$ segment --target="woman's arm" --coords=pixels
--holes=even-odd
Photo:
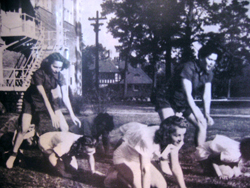
[[[102,139],[103,147],[106,155],[107,154],[108,154],[110,148],[110,144],[109,133],[110,132],[104,131],[102,135]]]
[[[37,88],[43,99],[46,107],[48,111],[51,118],[53,127],[58,128],[59,128],[60,122],[60,121],[55,114],[52,108],[47,96],[43,86],[41,85],[37,85]]]
[[[150,169],[151,161],[149,157],[145,156],[142,156],[140,153],[141,174],[142,188],[150,188],[151,177],[150,174]]]
[[[214,169],[217,175],[220,179],[224,179],[224,178],[221,171],[219,167],[216,163],[212,163]]]
[[[204,110],[205,118],[207,119],[208,125],[213,125],[214,123],[213,119],[210,117],[210,113],[211,97],[211,83],[205,83],[204,93],[203,94]]]
[[[72,120],[74,123],[75,124],[77,125],[78,124],[80,128],[81,124],[81,122],[75,115],[72,108],[69,98],[68,91],[68,86],[66,85],[62,85],[64,86],[61,86],[62,95],[63,101],[69,112]]]
[[[186,188],[186,185],[185,185],[183,173],[179,162],[179,158],[178,154],[179,152],[179,148],[175,148],[177,149],[173,149],[170,154],[171,166],[171,167],[173,174],[177,180],[178,184],[179,184],[180,188]]]
[[[96,170],[95,169],[95,162],[94,155],[92,154],[90,154],[88,160],[90,168],[92,174],[96,174],[102,176],[106,175]]]
[[[184,78],[183,80],[182,78],[182,82],[184,90],[185,91],[188,103],[198,123],[204,124],[202,125],[206,124],[206,118],[205,120],[204,116],[199,108],[195,103],[195,102],[192,95],[192,84],[190,80]]]
[[[95,162],[94,155],[93,154],[89,155],[89,158],[88,159],[91,172],[91,173],[95,173]]]

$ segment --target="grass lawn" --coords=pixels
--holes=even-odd
[[[73,180],[65,178],[62,178],[55,174],[45,161],[43,159],[41,152],[37,149],[24,151],[24,156],[19,164],[12,169],[6,169],[3,164],[0,167],[0,187],[82,187],[87,188],[89,187],[94,188],[96,187],[103,188],[103,177],[97,176],[92,176],[89,172],[89,168],[86,159],[78,159],[80,169],[77,178]],[[190,126],[187,131],[185,139],[185,144],[180,151],[180,160],[184,175],[187,187],[192,188],[245,188],[250,187],[250,179],[245,177],[234,178],[226,181],[220,180],[211,173],[205,173],[199,162],[193,160],[191,156],[195,149],[194,142],[194,127]],[[222,134],[239,141],[246,136],[250,136],[249,126],[250,124],[250,118],[234,117],[215,117],[215,126],[208,127],[207,140],[213,139],[216,134]],[[159,123],[159,119],[156,113],[145,113],[147,114],[140,113],[136,114],[130,109],[129,113],[111,113],[114,117],[114,122],[117,127],[128,122],[135,121],[147,124],[155,123]],[[111,150],[109,156],[105,157],[100,153],[96,153],[96,169],[106,174],[112,162],[112,152]],[[237,114],[250,109],[248,108],[244,110],[240,108],[235,108],[231,110],[222,108],[212,109],[212,112],[219,113],[225,112],[229,114]],[[52,131],[49,118],[42,117],[40,128],[41,133],[42,132]],[[9,114],[0,115],[0,125],[2,125],[11,117],[19,114],[7,113]],[[176,188],[178,187],[173,177],[167,176],[166,178],[170,188]],[[68,114],[65,116],[71,125]],[[81,118],[86,115],[83,115],[78,117]]]

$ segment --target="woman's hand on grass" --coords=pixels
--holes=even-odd
[[[229,178],[229,177],[230,176],[223,174],[219,176],[219,179],[226,180],[230,179]]]
[[[105,174],[99,171],[95,170],[95,171],[91,173],[94,174],[101,176],[107,176]]]

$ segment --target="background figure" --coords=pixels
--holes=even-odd
[[[206,142],[202,145],[197,147],[195,154],[198,160],[201,161],[207,160],[213,167],[218,177],[222,179],[226,180],[233,177],[237,177],[241,175],[250,176],[250,138],[246,138],[239,142],[225,136],[221,135],[216,135],[214,139]]]
[[[114,167],[111,168],[104,182],[106,187],[112,187],[117,179],[130,187],[141,188],[148,188],[151,186],[161,188],[166,188],[167,184],[162,174],[151,162],[161,160],[168,161],[165,165],[172,165],[167,169],[171,169],[171,173],[175,176],[180,187],[185,188],[186,186],[184,180],[183,173],[179,161],[178,153],[184,142],[184,136],[187,126],[187,122],[182,118],[175,116],[171,116],[162,122],[160,126],[149,126],[135,122],[128,123],[117,129],[126,130],[121,140],[123,140],[114,152],[113,159]]]
[[[13,150],[13,152],[9,158],[6,163],[7,168],[12,168],[19,148],[23,140],[25,135],[28,131],[31,124],[35,124],[37,126],[39,123],[39,113],[44,112],[48,113],[50,117],[52,122],[52,126],[58,129],[59,128],[63,131],[68,131],[68,125],[60,109],[60,101],[59,97],[62,92],[62,99],[70,114],[72,121],[76,124],[81,125],[81,123],[74,113],[68,96],[68,87],[64,77],[60,71],[68,67],[69,63],[63,56],[58,53],[53,53],[44,59],[39,70],[35,71],[32,77],[30,86],[25,92],[23,99],[22,113],[20,114],[19,121],[21,127],[18,131]],[[59,88],[62,91],[58,91]],[[60,86],[58,89],[58,85]]]
[[[208,44],[202,47],[201,48],[198,53],[198,61],[191,61],[181,64],[176,68],[172,78],[170,78],[169,82],[165,84],[158,89],[154,95],[156,97],[151,99],[155,105],[155,109],[159,114],[162,121],[166,118],[175,114],[176,113],[182,113],[184,117],[188,119],[197,129],[196,138],[196,144],[200,145],[204,143],[206,139],[206,134],[207,124],[213,126],[214,122],[210,115],[211,93],[211,84],[213,77],[213,70],[215,66],[216,62],[219,58],[220,52],[216,47],[208,43]],[[193,96],[201,89],[203,89],[204,115],[196,104]]]
[[[97,116],[93,115],[87,117],[82,119],[81,122],[81,127],[76,126],[72,126],[70,127],[70,131],[77,134],[90,136],[94,137],[98,142],[99,139],[101,135],[102,137],[102,141],[105,153],[106,154],[108,154],[110,147],[110,145],[109,132],[113,130],[114,128],[113,116],[111,116],[107,113],[99,113]]]
[[[94,138],[87,136],[78,135],[73,133],[67,132],[48,132],[40,136],[39,141],[39,147],[48,159],[51,165],[56,168],[57,171],[64,177],[71,177],[70,172],[77,170],[78,166],[76,158],[78,156],[82,156],[85,154],[87,154],[90,167],[92,174],[105,175],[100,172],[95,170],[95,161],[94,157],[96,142]]]

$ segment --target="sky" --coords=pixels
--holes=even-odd
[[[95,45],[95,33],[93,30],[94,27],[90,24],[96,22],[94,21],[89,21],[88,18],[91,18],[96,17],[96,11],[99,11],[99,17],[101,17],[101,8],[100,4],[104,1],[102,0],[84,0],[85,6],[83,18],[82,28],[83,36],[83,41],[85,45]],[[100,25],[99,38],[99,43],[103,45],[108,50],[110,50],[110,56],[111,58],[116,57],[119,55],[116,51],[114,46],[119,44],[118,40],[113,38],[111,34],[111,33],[108,32],[107,28],[107,24],[108,20],[113,16],[108,16],[106,20],[102,20],[99,22],[105,24],[101,26]],[[213,31],[219,29],[215,27],[210,27],[206,29],[208,30],[206,31]],[[250,18],[250,4],[248,13],[248,14]],[[217,2],[221,0],[213,0]]]
[[[91,23],[95,23],[95,21],[91,21],[87,19],[90,18],[96,17],[96,11],[99,11],[99,17],[101,17],[101,8],[100,4],[101,4],[103,0],[83,0],[85,1],[85,5],[83,19],[82,25],[83,41],[85,45],[95,45],[95,35],[94,28],[91,24]],[[108,50],[110,50],[110,57],[118,57],[119,54],[116,51],[114,46],[119,44],[118,40],[113,38],[113,36],[107,30],[107,23],[111,16],[110,16],[105,20],[99,20],[101,21],[99,22],[104,24],[98,28],[100,28],[99,35],[99,43],[103,45]]]

